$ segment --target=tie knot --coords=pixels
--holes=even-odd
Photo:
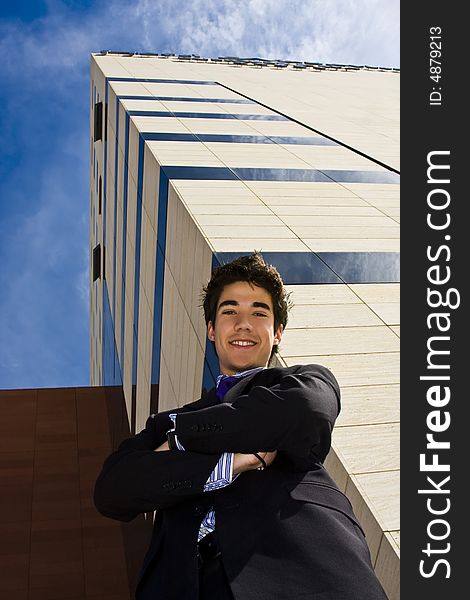
[[[225,376],[221,379],[216,391],[216,394],[219,400],[222,400],[225,395],[230,388],[242,378],[236,375],[231,376]]]

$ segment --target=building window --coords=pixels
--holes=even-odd
[[[93,250],[92,259],[92,266],[93,282],[100,278],[101,272],[101,247],[99,243]]]
[[[94,107],[94,142],[98,141],[102,139],[103,127],[103,102],[97,102]]]
[[[105,106],[105,113],[104,132],[104,140],[106,143],[107,139],[107,131],[108,113],[108,103],[106,103]]]
[[[98,214],[101,215],[102,209],[102,179],[100,175],[99,179],[98,196]]]

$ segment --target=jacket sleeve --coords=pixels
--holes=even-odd
[[[253,386],[248,393],[240,396],[232,404],[224,403],[197,411],[178,415],[176,423],[176,432],[180,441],[188,450],[205,453],[218,453],[223,451],[248,453],[277,450],[298,464],[308,459],[323,461],[328,453],[331,442],[331,433],[340,405],[340,392],[336,380],[329,370],[318,365],[302,365],[298,370],[281,376],[277,383],[269,387]]]
[[[167,412],[148,417],[145,429],[138,434],[122,442],[118,449],[107,458],[95,483],[94,496],[95,505],[99,512],[105,516],[123,521],[130,521],[139,514],[169,507],[184,500],[204,493],[204,485],[219,459],[219,454],[203,454],[190,451],[153,451],[166,440],[166,431],[172,427]]]

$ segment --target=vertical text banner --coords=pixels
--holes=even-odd
[[[470,402],[465,375],[470,376],[469,328],[467,306],[470,253],[470,197],[465,181],[470,175],[470,152],[462,147],[469,135],[468,80],[466,43],[469,27],[459,4],[432,0],[424,3],[401,3],[401,147],[402,169],[401,208],[402,246],[401,347],[402,364],[401,379],[401,478],[401,598],[405,600],[426,599],[451,600],[467,596],[470,571],[468,546],[470,542],[469,489],[470,426],[467,407]]]

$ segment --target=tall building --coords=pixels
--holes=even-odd
[[[218,373],[216,356],[207,341],[199,295],[214,266],[257,249],[280,270],[295,304],[276,359],[280,365],[314,362],[330,367],[341,385],[343,407],[333,435],[333,446],[327,460],[328,469],[352,503],[366,533],[375,570],[391,600],[399,598],[399,402],[398,398],[399,320],[399,73],[395,70],[360,66],[286,62],[230,57],[208,60],[193,56],[143,55],[98,52],[91,57],[91,202],[90,206],[91,282],[91,385],[123,387],[130,432],[141,430],[149,413],[179,406],[200,397],[202,387],[211,387]]]

